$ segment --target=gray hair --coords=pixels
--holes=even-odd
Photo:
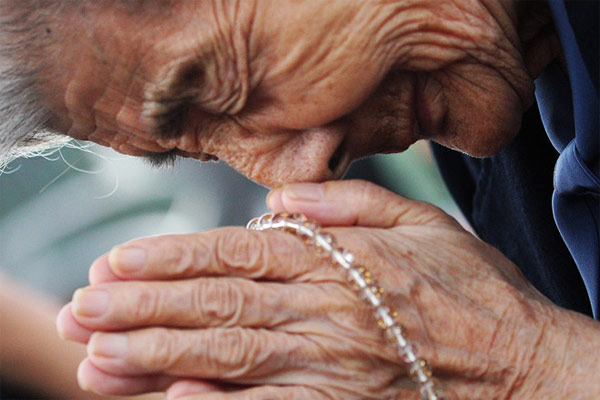
[[[36,156],[48,149],[61,147],[70,140],[67,136],[59,134],[51,129],[52,112],[42,105],[39,99],[37,76],[38,69],[32,66],[32,58],[36,55],[40,40],[40,28],[44,14],[37,13],[34,9],[26,6],[16,11],[11,5],[0,6],[0,172],[15,158]],[[28,3],[33,3],[25,0],[22,5]]]

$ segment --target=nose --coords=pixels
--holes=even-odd
[[[345,140],[347,130],[343,123],[334,123],[329,125],[292,133],[286,145],[277,149],[275,154],[271,154],[270,160],[263,162],[254,168],[255,174],[252,178],[268,186],[275,187],[286,183],[305,182],[319,182],[342,178],[347,170],[352,159],[350,152]]]

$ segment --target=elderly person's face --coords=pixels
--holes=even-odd
[[[294,181],[319,181],[340,177],[353,159],[375,153],[402,151],[419,138],[428,138],[474,155],[489,155],[504,147],[517,131],[522,113],[532,100],[532,84],[522,58],[521,44],[516,28],[517,11],[512,3],[492,0],[312,1],[256,0],[240,1],[179,0],[167,1],[121,1],[72,2],[51,18],[46,33],[50,44],[42,64],[43,102],[55,113],[55,128],[76,138],[94,141],[128,154],[164,159],[174,154],[204,159],[217,156],[256,181],[271,186]]]

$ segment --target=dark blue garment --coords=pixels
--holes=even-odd
[[[524,116],[521,130],[513,142],[502,152],[492,157],[484,158],[473,158],[438,145],[434,145],[434,153],[444,179],[453,197],[481,239],[493,245],[518,266],[528,280],[542,293],[557,305],[592,316],[589,299],[580,274],[575,263],[559,233],[553,218],[551,202],[553,190],[553,168],[559,155],[549,141],[540,119],[538,109],[535,105]]]
[[[566,72],[557,64],[551,65],[536,82],[536,95],[543,123],[542,127],[537,108],[528,111],[524,117],[522,128],[515,141],[499,155],[483,159],[474,159],[434,145],[434,150],[443,175],[455,199],[482,239],[496,246],[521,269],[531,283],[558,305],[598,317],[599,309],[599,273],[600,181],[598,177],[599,156],[598,101],[598,2],[570,2],[550,1],[550,5],[567,63]]]
[[[554,216],[559,230],[583,278],[595,317],[599,316],[600,298],[599,288],[600,284],[600,177],[599,148],[600,144],[598,91],[591,76],[596,75],[596,86],[598,71],[587,67],[572,25],[595,24],[597,38],[598,12],[597,1],[579,5],[568,14],[564,2],[554,0],[549,2],[566,63],[566,73],[556,64],[545,70],[536,82],[536,96],[544,126],[553,145],[560,153],[554,172],[554,187],[553,204]],[[595,34],[592,30],[580,33],[585,36]],[[596,52],[596,68],[598,55]]]

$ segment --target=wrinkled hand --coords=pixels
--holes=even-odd
[[[164,236],[137,240],[118,247],[95,262],[90,272],[91,286],[78,291],[61,313],[57,324],[63,337],[88,343],[88,357],[79,368],[79,380],[83,387],[100,393],[123,394],[168,390],[169,399],[361,399],[414,398],[418,397],[391,345],[386,343],[369,308],[358,299],[340,272],[310,250],[295,236],[280,232],[254,232],[239,228],[228,228],[197,234]],[[386,291],[387,300],[399,312],[399,319],[453,399],[501,398],[580,398],[565,381],[593,392],[594,382],[586,381],[584,373],[571,374],[573,367],[595,367],[583,358],[576,358],[566,348],[575,348],[582,354],[593,354],[599,331],[595,322],[553,306],[526,282],[515,266],[501,254],[462,229],[452,218],[429,204],[408,200],[362,181],[291,185],[270,194],[270,208],[304,213],[326,225],[342,247],[350,249]],[[579,333],[572,333],[575,322]]]

